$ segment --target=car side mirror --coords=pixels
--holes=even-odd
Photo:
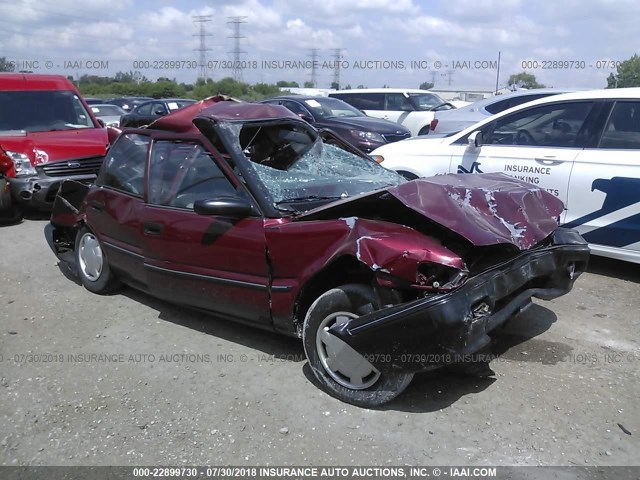
[[[243,218],[255,215],[254,207],[246,200],[241,198],[229,196],[220,196],[209,199],[199,200],[194,203],[194,212],[201,215],[211,215]]]
[[[161,108],[156,108],[158,109],[154,110],[154,114],[157,115],[163,116],[166,115],[166,111],[165,110]]]
[[[106,123],[102,120],[103,119],[97,118],[97,120],[101,127],[104,128],[106,127]]]
[[[483,143],[483,136],[482,132],[478,130],[473,132],[469,135],[468,140],[469,149],[474,150],[478,149],[478,148],[482,147]]]
[[[297,115],[303,120],[309,123],[310,123],[314,122],[313,117],[312,119],[309,115],[302,113],[301,113]]]

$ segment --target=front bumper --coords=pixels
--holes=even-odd
[[[333,327],[328,330],[356,350],[381,371],[417,372],[467,360],[491,341],[487,334],[516,314],[530,302],[531,297],[549,300],[568,293],[577,277],[586,270],[589,257],[589,248],[580,235],[572,230],[558,228],[553,234],[549,245],[525,251],[515,258],[471,278],[461,287],[449,293],[433,296],[386,308]]]
[[[60,177],[50,177],[40,172],[37,176],[10,178],[10,187],[12,197],[17,204],[37,209],[49,210],[52,208],[55,197],[63,181],[68,180],[74,180],[86,184],[94,182],[96,178],[95,174],[80,175]]]

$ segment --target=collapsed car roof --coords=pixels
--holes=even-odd
[[[147,128],[182,133],[196,133],[200,130],[192,123],[197,117],[218,122],[252,121],[285,119],[301,121],[299,117],[283,106],[243,102],[235,98],[223,95],[217,95],[192,104],[158,119],[151,123]]]

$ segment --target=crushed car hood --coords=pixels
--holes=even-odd
[[[512,244],[522,251],[530,248],[550,235],[558,226],[559,217],[564,209],[563,203],[553,195],[533,185],[520,181],[501,173],[485,174],[450,174],[418,179],[396,186],[331,203],[309,211],[297,217],[297,221],[328,217],[334,209],[336,214],[344,216],[346,211],[362,202],[370,202],[373,196],[381,198],[387,194],[394,197],[407,207],[445,228],[461,236],[476,246],[484,246],[500,244]]]

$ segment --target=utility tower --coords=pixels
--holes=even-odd
[[[445,74],[448,78],[447,83],[448,81],[448,86],[451,86],[452,82],[452,78],[453,76],[454,70],[447,70]]]
[[[247,23],[245,20],[248,16],[230,16],[227,23],[233,25],[234,35],[228,38],[234,39],[234,50],[228,53],[233,53],[233,79],[239,82],[242,81],[242,73],[241,54],[246,53],[240,49],[240,39],[247,38],[240,35],[240,25]]]
[[[199,33],[194,35],[200,37],[200,41],[199,48],[193,50],[200,52],[199,53],[199,66],[198,79],[202,79],[206,81],[208,74],[206,52],[212,50],[206,47],[206,37],[213,35],[207,34],[205,26],[207,22],[211,22],[213,15],[194,15],[192,17],[195,24],[199,23],[200,25]]]
[[[311,67],[311,83],[313,84],[313,88],[317,86],[317,67],[316,69],[317,60],[319,57],[318,50],[317,48],[313,48],[309,50],[311,53],[307,56],[311,57],[312,64]]]
[[[338,91],[340,88],[340,69],[342,57],[342,49],[338,48],[334,50],[334,56],[333,54],[334,62],[334,72],[333,83]]]

